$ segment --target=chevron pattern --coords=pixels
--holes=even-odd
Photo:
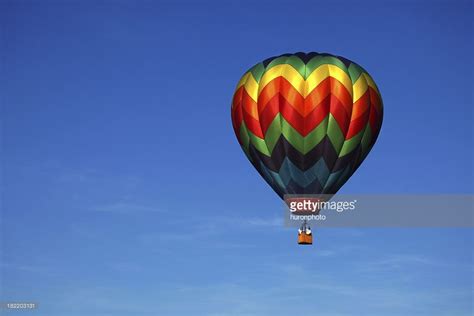
[[[383,116],[383,105],[380,93],[373,79],[362,67],[343,57],[317,53],[295,53],[273,57],[255,65],[242,76],[234,93],[231,112],[234,131],[243,150],[253,165],[280,197],[286,194],[335,194],[361,164],[375,143],[381,127]]]

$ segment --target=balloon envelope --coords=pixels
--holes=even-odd
[[[234,131],[243,150],[255,168],[280,197],[286,194],[335,194],[361,164],[375,143],[381,127],[383,114],[382,100],[378,88],[370,75],[359,65],[343,57],[317,53],[294,53],[270,58],[253,66],[240,79],[234,94],[231,112]]]

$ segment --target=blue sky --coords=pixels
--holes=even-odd
[[[281,227],[281,202],[255,171],[242,153],[232,132],[229,108],[235,84],[246,68],[270,56],[293,51],[320,51],[345,56],[365,66],[379,85],[385,104],[384,124],[379,139],[366,161],[340,192],[345,193],[473,193],[472,1],[334,2],[299,1],[297,5],[276,1],[197,2],[123,1],[87,2],[3,1],[1,5],[2,37],[2,126],[1,293],[2,300],[35,301],[40,307],[30,315],[52,316],[161,315],[286,315],[297,312],[326,315],[473,315],[473,229],[444,228],[440,229],[322,229],[317,232],[315,246],[302,248],[295,244],[295,230]]]

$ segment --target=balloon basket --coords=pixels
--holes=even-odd
[[[298,244],[303,245],[312,245],[313,239],[312,233],[311,235],[304,234],[306,233],[302,233],[298,235]]]

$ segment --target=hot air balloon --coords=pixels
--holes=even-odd
[[[250,68],[242,77],[237,85],[233,98],[231,113],[233,127],[239,143],[244,152],[254,167],[277,194],[282,198],[287,194],[323,194],[334,195],[358,168],[373,146],[381,129],[383,114],[383,106],[380,93],[372,77],[359,65],[343,57],[324,53],[310,53],[287,54],[266,59]]]

